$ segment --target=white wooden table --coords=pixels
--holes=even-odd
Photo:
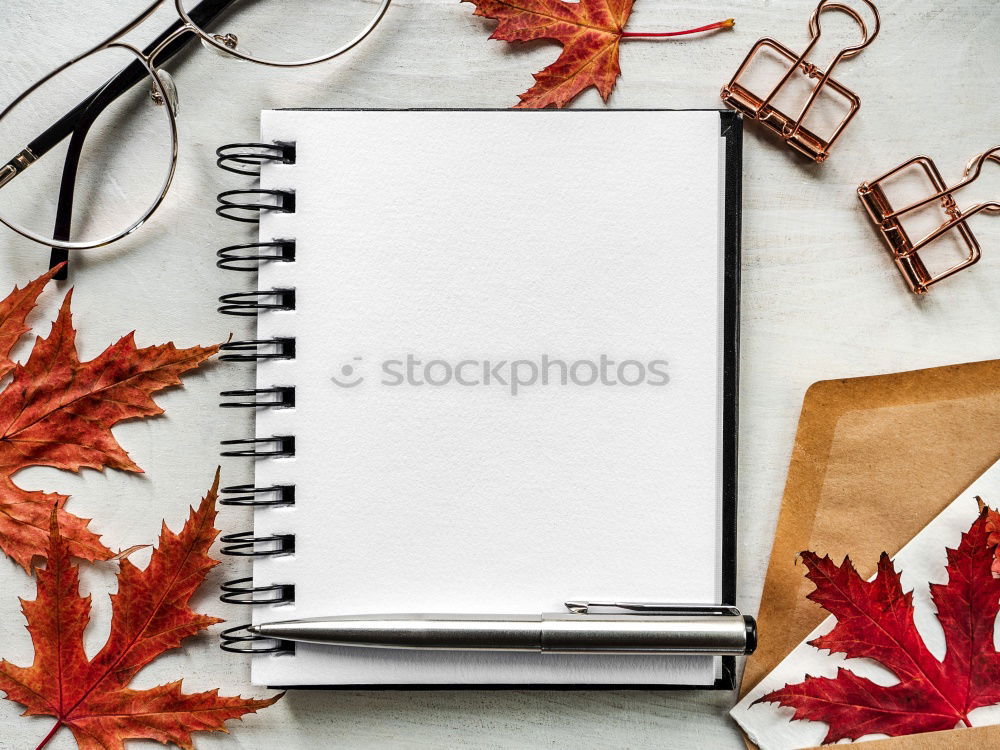
[[[883,35],[839,76],[862,95],[864,107],[827,164],[817,167],[797,160],[748,125],[745,149],[740,492],[740,604],[756,611],[802,394],[813,381],[1000,357],[1000,219],[984,218],[977,227],[986,249],[983,262],[919,300],[908,294],[852,192],[858,183],[919,152],[934,156],[950,180],[973,154],[1000,142],[996,96],[1000,80],[1000,5],[993,0],[881,0]],[[251,282],[214,268],[214,251],[234,237],[234,226],[213,216],[214,193],[244,183],[214,168],[215,146],[255,138],[259,109],[284,106],[505,107],[531,84],[531,75],[556,57],[559,47],[545,43],[516,47],[487,39],[493,23],[472,16],[473,7],[448,0],[396,0],[381,28],[354,53],[326,65],[298,71],[276,71],[200,53],[171,68],[180,90],[181,159],[173,191],[153,223],[131,239],[76,260],[74,309],[82,353],[88,358],[134,327],[140,343],[210,343],[249,331],[240,321],[214,314],[216,296]],[[726,715],[734,696],[708,692],[298,692],[225,735],[196,737],[198,748],[593,747],[740,748],[740,737]],[[249,435],[250,415],[216,410],[218,390],[250,379],[247,371],[217,363],[159,399],[168,415],[115,428],[116,435],[147,475],[88,472],[83,476],[32,468],[17,476],[23,486],[73,494],[70,507],[116,544],[153,542],[162,516],[176,528],[210,481],[218,439]],[[718,91],[755,40],[767,34],[795,49],[803,44],[812,0],[733,0],[728,3],[639,1],[631,28],[643,30],[686,28],[735,15],[736,31],[702,40],[627,42],[621,54],[623,73],[610,107],[718,107]],[[110,3],[39,0],[31,3],[4,3],[0,13],[0,71],[27,81],[98,40],[146,4],[140,0]],[[219,686],[224,693],[264,694],[249,687],[247,661],[221,653],[214,631],[151,664],[133,683],[147,687],[183,676],[189,691]],[[6,559],[0,561],[0,656],[20,665],[32,660],[16,596],[34,598],[34,583]],[[41,273],[49,251],[0,231],[0,292]],[[0,748],[31,748],[49,731],[49,718],[18,718],[16,705],[0,700]],[[239,622],[245,613],[216,599],[218,582],[245,573],[245,564],[226,559],[212,574],[197,603],[202,610]],[[102,567],[87,567],[83,583],[95,591],[95,623],[87,634],[93,650],[106,639],[110,575]],[[51,290],[32,320],[45,333],[60,296]],[[974,198],[1000,197],[1000,170],[994,169]],[[247,515],[228,508],[219,517],[224,531],[246,527]],[[248,466],[225,465],[225,483],[246,481]],[[830,23],[833,41],[855,39],[848,24]],[[169,18],[162,11],[140,36],[148,40]],[[70,733],[63,729],[49,748],[74,748]],[[575,106],[600,106],[593,89],[576,100]]]

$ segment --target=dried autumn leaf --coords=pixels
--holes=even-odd
[[[808,597],[835,616],[838,622],[831,632],[810,642],[813,646],[851,657],[872,659],[887,667],[898,679],[898,683],[885,687],[841,667],[835,678],[807,677],[803,682],[773,691],[755,702],[772,702],[795,709],[794,718],[825,722],[829,727],[824,744],[879,733],[895,736],[950,729],[969,724],[968,714],[975,709],[1000,703],[1000,655],[994,647],[994,625],[1000,606],[1000,581],[990,573],[996,550],[989,540],[988,517],[985,510],[962,537],[958,549],[948,549],[948,584],[930,584],[931,594],[946,641],[946,654],[941,662],[929,651],[915,627],[912,592],[903,593],[899,576],[887,554],[882,554],[875,579],[864,582],[848,558],[839,566],[810,552],[802,553],[810,579],[817,587]]]
[[[461,0],[476,5],[475,15],[496,19],[500,22],[490,38],[512,42],[551,39],[563,44],[563,51],[554,63],[535,75],[536,84],[520,96],[519,108],[562,107],[586,88],[595,86],[606,103],[620,74],[619,51],[621,40],[627,37],[666,37],[729,28],[734,25],[733,19],[687,31],[649,34],[624,32],[624,27],[632,11],[633,0],[581,0],[574,2],[559,0]]]
[[[0,662],[0,686],[7,698],[25,706],[24,715],[49,715],[58,720],[40,748],[64,725],[71,730],[81,750],[124,750],[124,740],[146,738],[190,749],[192,731],[225,731],[224,722],[273,704],[281,695],[262,700],[220,696],[217,690],[184,694],[179,681],[144,690],[127,687],[136,673],[166,651],[177,647],[186,638],[221,620],[192,611],[189,601],[216,562],[207,553],[218,532],[215,526],[218,472],[213,487],[189,517],[179,535],[163,525],[160,538],[144,571],[125,559],[121,560],[117,593],[112,596],[112,621],[109,639],[93,659],[87,659],[82,637],[89,620],[90,598],[79,594],[78,568],[71,562],[69,541],[61,535],[55,512],[50,515],[50,534],[46,568],[37,572],[37,597],[21,603],[35,651],[34,664],[22,668],[5,661]]]
[[[22,289],[15,287],[11,294],[0,303],[0,377],[7,375],[16,365],[9,358],[10,352],[23,335],[30,330],[25,324],[26,317],[35,306],[40,293],[49,280],[58,272],[59,268],[52,268],[49,272],[29,283]]]
[[[89,560],[107,559],[114,555],[87,526],[90,520],[79,518],[63,509],[68,496],[21,489],[13,481],[14,473],[29,466],[48,466],[71,471],[109,467],[125,471],[142,472],[112,436],[111,427],[124,419],[161,415],[163,410],[152,401],[151,394],[166,387],[180,384],[180,374],[195,368],[217,351],[217,347],[176,348],[173,344],[138,348],[131,332],[88,363],[79,361],[70,311],[71,292],[67,294],[48,338],[37,338],[26,364],[14,364],[8,359],[10,350],[26,329],[23,322],[46,282],[58,271],[57,267],[0,303],[0,375],[13,371],[12,380],[0,394],[0,549],[28,571],[33,555],[44,555],[48,544],[48,518],[54,503],[57,507],[61,532],[74,556]]]

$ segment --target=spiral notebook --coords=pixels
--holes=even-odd
[[[415,612],[530,613],[561,611],[566,600],[735,604],[736,413],[741,121],[735,114],[712,111],[281,110],[263,112],[262,143],[220,148],[220,166],[241,173],[260,171],[258,183],[220,195],[222,216],[259,222],[259,239],[244,236],[220,252],[220,267],[258,271],[257,290],[224,296],[222,312],[257,316],[257,339],[226,344],[225,359],[256,363],[257,390],[228,395],[256,412],[256,437],[228,442],[225,454],[253,458],[255,486],[230,488],[229,503],[253,505],[253,530],[225,538],[225,552],[252,557],[252,578],[226,583],[224,597],[249,604],[253,623],[329,615]],[[224,640],[229,650],[252,651],[253,683],[287,687],[734,687],[732,657],[558,655],[343,648],[261,641],[233,627]]]

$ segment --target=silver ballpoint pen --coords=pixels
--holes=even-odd
[[[540,615],[474,614],[392,614],[333,616],[259,624],[248,629],[254,634],[272,639],[340,646],[405,649],[501,651],[639,655],[745,655],[756,649],[756,622],[731,606],[685,605],[567,601],[567,612]]]

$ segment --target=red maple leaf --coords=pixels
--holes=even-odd
[[[853,658],[873,659],[891,670],[899,682],[885,687],[841,667],[834,678],[808,676],[803,682],[773,691],[755,702],[772,702],[796,709],[793,718],[825,722],[829,727],[824,744],[874,733],[896,736],[949,729],[969,724],[968,714],[975,709],[1000,703],[1000,655],[994,647],[994,625],[1000,606],[1000,581],[990,574],[996,547],[990,543],[985,509],[961,539],[958,549],[948,549],[948,583],[929,585],[948,649],[940,662],[927,648],[914,625],[912,592],[903,593],[899,576],[887,554],[882,554],[875,579],[864,582],[848,558],[839,566],[810,552],[803,552],[808,577],[817,587],[808,597],[837,617],[833,631],[810,642],[813,646]]]
[[[991,509],[986,508],[985,504],[980,497],[975,498],[980,504],[981,510],[985,508],[987,515],[986,528],[988,535],[988,544],[998,547],[995,556],[992,566],[992,571],[995,576],[1000,576],[1000,545],[1000,526],[1000,513]]]
[[[71,562],[69,541],[61,535],[55,511],[51,515],[47,567],[37,572],[37,599],[21,602],[36,655],[31,667],[18,667],[4,660],[0,664],[0,686],[7,698],[26,706],[25,715],[51,715],[58,721],[39,748],[63,725],[70,728],[81,750],[123,750],[125,739],[147,738],[192,749],[191,732],[225,730],[223,722],[270,705],[282,696],[262,700],[220,696],[217,690],[184,694],[179,681],[144,690],[127,687],[137,672],[167,650],[176,648],[182,640],[222,620],[192,611],[189,601],[216,562],[207,553],[218,532],[215,526],[218,472],[213,487],[189,517],[179,535],[163,525],[159,541],[144,571],[125,559],[121,559],[117,593],[111,596],[113,609],[110,636],[101,650],[90,660],[84,651],[83,634],[89,620],[90,598],[79,594],[78,568]]]
[[[535,75],[535,86],[519,96],[518,108],[562,107],[586,88],[595,86],[606,103],[620,74],[619,49],[622,38],[647,37],[667,37],[730,28],[735,24],[732,19],[691,30],[649,34],[623,31],[632,10],[634,0],[581,0],[574,2],[559,0],[461,0],[476,5],[475,15],[498,20],[498,25],[490,38],[512,42],[551,39],[563,44],[563,51],[555,62]]]
[[[87,526],[90,520],[79,518],[63,509],[68,496],[22,489],[13,483],[13,474],[27,466],[47,466],[73,471],[109,467],[125,471],[142,472],[112,436],[111,427],[124,419],[161,415],[162,411],[149,395],[168,386],[180,384],[180,375],[196,367],[216,352],[218,346],[177,349],[172,343],[138,349],[131,332],[88,363],[79,361],[70,311],[71,292],[67,294],[48,338],[38,337],[25,365],[11,363],[10,350],[26,330],[25,319],[45,285],[59,269],[55,268],[0,302],[0,376],[14,372],[11,381],[0,393],[0,549],[28,571],[34,555],[44,555],[48,544],[48,520],[53,504],[57,506],[61,532],[74,556],[89,560],[108,559],[114,555]]]

